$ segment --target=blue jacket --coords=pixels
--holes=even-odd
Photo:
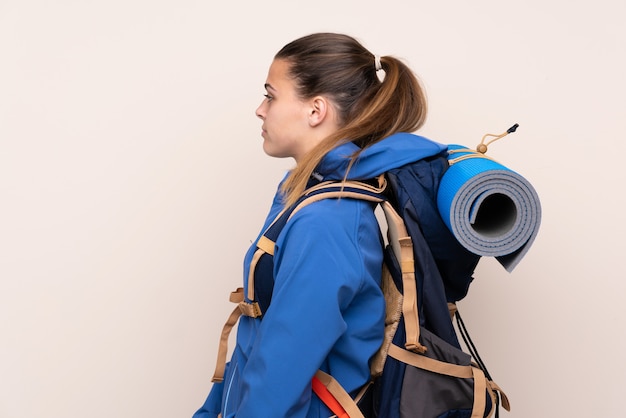
[[[271,305],[261,320],[245,317],[240,319],[234,351],[226,370],[224,381],[214,385],[204,405],[194,414],[194,418],[216,417],[219,412],[225,418],[328,417],[332,414],[311,391],[311,379],[318,368],[330,374],[349,392],[354,393],[370,379],[369,361],[382,342],[384,323],[384,300],[380,287],[380,281],[383,252],[379,227],[370,202],[348,199],[326,199],[305,207],[295,214],[283,229],[276,242],[274,258],[274,286]],[[365,149],[350,170],[348,178],[356,180],[370,179],[392,169],[442,152],[447,147],[413,134],[399,132]],[[342,180],[351,155],[357,150],[356,144],[348,143],[333,150],[324,157],[317,170],[324,180]],[[280,190],[276,194],[262,233],[283,208]],[[256,247],[252,245],[244,260],[244,279],[248,276],[250,261]]]

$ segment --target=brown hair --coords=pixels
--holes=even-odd
[[[316,33],[295,40],[284,46],[273,58],[288,61],[290,76],[294,79],[298,93],[304,100],[319,95],[328,96],[337,108],[340,129],[326,138],[302,158],[283,184],[287,204],[294,203],[304,190],[313,171],[327,153],[341,144],[352,141],[363,149],[394,133],[415,131],[425,122],[427,106],[425,94],[417,78],[406,65],[394,57],[386,56],[379,58],[386,77],[382,83],[378,80],[375,62],[375,56],[353,38],[347,35],[330,33]],[[351,157],[350,167],[354,162],[359,153]]]

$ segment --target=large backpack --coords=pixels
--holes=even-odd
[[[499,402],[509,411],[509,401],[490,377],[477,353],[469,354],[462,351],[452,319],[456,315],[460,331],[464,329],[454,303],[465,297],[480,256],[470,252],[460,244],[443,222],[437,208],[437,192],[440,180],[448,167],[447,153],[436,156],[421,160],[391,171],[371,182],[324,182],[308,188],[296,204],[284,210],[264,233],[258,243],[248,277],[248,293],[245,298],[241,288],[231,294],[231,301],[238,304],[224,327],[214,381],[220,381],[223,376],[226,357],[228,335],[240,315],[261,317],[270,304],[273,286],[273,252],[276,239],[292,215],[303,207],[321,199],[335,198],[368,200],[379,204],[385,214],[387,241],[382,281],[386,304],[385,340],[371,363],[372,381],[353,400],[331,376],[319,371],[313,379],[312,388],[321,399],[338,417],[417,418],[482,418],[497,414]],[[470,352],[474,347],[462,332]]]

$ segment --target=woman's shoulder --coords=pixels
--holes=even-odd
[[[356,214],[364,214],[373,213],[374,203],[359,199],[342,197],[340,198],[326,198],[306,204],[299,208],[292,216],[293,221],[299,219],[309,222],[329,223],[343,223],[347,221],[357,221]]]
[[[306,239],[340,239],[340,237],[350,237],[360,239],[360,235],[371,235],[379,228],[374,211],[374,205],[370,202],[362,200],[347,198],[328,198],[316,201],[300,208],[287,223],[284,231],[286,235],[306,236]]]

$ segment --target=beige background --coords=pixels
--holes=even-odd
[[[542,200],[544,220],[534,247],[511,275],[491,259],[481,261],[469,297],[460,305],[485,362],[512,400],[513,411],[505,417],[622,417],[626,369],[622,302],[626,292],[624,266],[624,143],[626,51],[625,4],[622,0],[440,1],[291,1],[238,2],[139,0],[80,1],[0,0],[0,418],[190,417],[209,391],[219,329],[230,310],[226,294],[240,283],[241,257],[258,230],[278,180],[292,162],[267,158],[261,150],[260,122],[254,117],[271,57],[285,42],[314,31],[338,31],[355,35],[376,54],[402,56],[422,78],[430,97],[430,116],[421,133],[441,142],[475,146],[484,133],[500,133],[517,121],[519,132],[491,146],[489,154],[532,181]]]

